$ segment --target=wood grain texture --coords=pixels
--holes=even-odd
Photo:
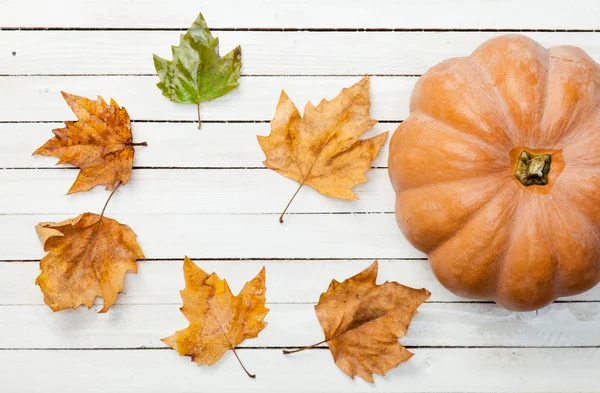
[[[289,214],[284,225],[278,222],[279,214],[190,214],[170,215],[154,214],[150,211],[143,214],[113,214],[108,209],[106,215],[132,228],[137,233],[140,246],[148,259],[165,258],[181,258],[186,254],[193,258],[403,258],[424,257],[421,253],[408,244],[398,229],[393,214]],[[68,216],[26,214],[22,215],[0,215],[0,260],[40,259],[44,254],[33,227],[39,222],[59,221],[72,217]]]
[[[249,380],[240,368],[233,353],[226,354],[221,361],[210,368],[200,368],[171,350],[38,351],[0,351],[0,363],[4,365],[0,383],[7,391],[17,393],[43,390],[50,386],[61,393],[107,392],[200,392],[249,392],[264,392],[269,390],[304,393],[309,389],[314,392],[458,392],[595,392],[600,381],[597,366],[600,361],[600,348],[421,348],[414,350],[415,354],[410,361],[391,371],[383,378],[376,375],[374,386],[362,380],[352,380],[335,366],[327,350],[315,350],[285,357],[280,350],[240,350],[240,356],[251,371],[257,374],[256,380]],[[95,380],[100,374],[102,382]]]
[[[282,259],[264,260],[195,260],[197,264],[206,271],[214,271],[228,280],[234,292],[239,291],[248,279],[255,276],[262,266],[266,266],[268,295],[267,300],[268,304],[296,304],[316,302],[320,293],[325,291],[332,279],[341,281],[363,270],[372,263],[374,259],[366,258],[362,260],[286,260]],[[115,304],[132,305],[180,304],[179,290],[184,287],[182,268],[183,255],[171,260],[148,260],[139,262],[139,275],[128,274],[125,281],[124,292],[118,298]],[[432,294],[428,302],[471,302],[467,299],[461,298],[444,289],[436,280],[426,260],[392,260],[379,260],[380,268],[378,282],[397,281],[415,288],[427,288]],[[43,300],[39,287],[33,285],[35,278],[39,273],[39,263],[33,262],[0,262],[0,305],[43,305]],[[563,299],[564,302],[600,302],[600,285],[580,295]],[[489,327],[482,325],[482,333]],[[489,304],[490,310],[497,308]]]
[[[247,0],[198,1],[120,0],[85,1],[0,0],[0,215],[0,392],[241,392],[597,392],[600,381],[600,286],[532,313],[512,313],[486,302],[471,302],[453,295],[438,283],[423,255],[408,244],[395,225],[393,193],[387,178],[387,144],[373,164],[369,182],[356,188],[361,200],[352,202],[329,199],[308,188],[299,193],[283,226],[277,222],[278,215],[297,185],[262,167],[263,156],[255,135],[266,135],[282,88],[301,110],[308,100],[330,99],[365,74],[375,74],[371,82],[372,117],[382,121],[367,136],[394,130],[407,115],[410,94],[418,75],[446,57],[464,56],[489,37],[520,30],[545,45],[578,44],[599,60],[600,3],[595,0],[463,0],[377,0],[368,4],[361,0]],[[64,120],[75,119],[59,92],[114,99],[132,115],[134,141],[149,143],[136,151],[132,181],[115,195],[106,213],[135,230],[148,260],[139,262],[139,275],[126,274],[125,289],[110,312],[99,316],[100,300],[91,309],[53,313],[44,305],[40,288],[34,285],[43,251],[33,228],[38,221],[63,220],[87,210],[99,212],[108,193],[100,188],[84,195],[64,197],[78,170],[54,168],[55,159],[30,156]],[[328,351],[321,349],[286,357],[274,348],[310,344],[323,338],[312,307],[332,279],[342,280],[366,268],[376,257],[380,259],[379,282],[391,280],[433,292],[430,300],[421,307],[402,343],[411,346],[415,357],[370,385],[361,380],[352,381],[335,366]],[[178,290],[183,289],[182,259],[187,253],[204,269],[226,277],[235,293],[265,265],[267,270],[268,326],[257,339],[245,342],[239,354],[257,380],[247,379],[231,352],[211,368],[200,368],[165,347],[158,339],[186,326]],[[150,54],[169,55],[170,47],[196,16],[201,10],[221,42],[222,53],[241,43],[245,54],[239,90],[202,106],[203,130],[196,130],[196,107],[171,103],[158,91]]]
[[[529,0],[525,2],[520,0],[491,1],[487,0],[462,0],[459,5],[443,0],[378,0],[367,7],[362,0],[302,0],[291,2],[282,2],[278,0],[246,1],[226,0],[217,2],[185,0],[170,3],[167,8],[161,0],[105,0],[101,2],[80,2],[76,0],[56,0],[51,3],[41,1],[1,0],[0,27],[59,27],[126,28],[187,28],[196,16],[197,9],[201,10],[212,28],[437,28],[454,29],[458,28],[475,29],[489,28],[494,29],[595,29],[599,29],[600,4],[594,0]]]
[[[194,123],[175,123],[161,122],[159,123],[133,123],[133,134],[136,141],[147,141],[148,147],[136,147],[134,167],[199,168],[252,168],[263,167],[262,161],[266,158],[257,141],[256,135],[267,135],[271,126],[267,123],[205,123],[202,127],[202,132],[198,132]],[[37,156],[31,156],[32,152],[52,136],[51,130],[63,127],[64,123],[0,123],[0,136],[4,142],[0,144],[0,168],[55,168],[56,159]],[[395,130],[400,123],[379,123],[365,134],[365,139],[383,132]],[[387,167],[388,144],[386,143],[373,163],[373,167]],[[134,171],[133,178],[137,177]]]
[[[567,303],[555,304],[537,313],[516,313],[486,304],[459,304],[455,303],[437,304],[424,303],[411,323],[409,332],[400,341],[404,346],[433,347],[469,346],[486,347],[514,347],[529,346],[544,347],[569,346],[600,346],[600,337],[596,333],[600,328],[600,303]],[[117,305],[110,308],[109,314],[98,314],[83,308],[56,313],[43,306],[0,306],[0,321],[12,321],[8,324],[0,323],[4,334],[0,338],[0,349],[57,349],[62,348],[81,349],[122,348],[168,348],[160,339],[186,327],[187,321],[179,309],[181,302],[167,305]],[[269,323],[256,339],[249,339],[240,344],[241,348],[248,347],[290,348],[306,346],[322,340],[323,332],[315,315],[314,304],[268,304],[270,312],[265,319]],[[28,335],[24,336],[19,333],[27,325]],[[92,311],[99,311],[100,307],[94,306]],[[319,293],[315,292],[314,299],[318,298]],[[432,330],[440,334],[431,335]]]
[[[162,169],[139,169],[134,171],[129,183],[119,189],[108,210],[109,214],[221,214],[225,213],[250,214],[264,213],[275,214],[281,212],[298,187],[297,183],[269,170],[259,169],[217,169],[213,170],[199,169],[182,170]],[[80,171],[75,170],[10,170],[0,171],[0,214],[55,214],[76,215],[84,211],[101,209],[108,195],[104,187],[99,186],[84,195],[78,194],[64,195]],[[373,169],[366,173],[370,182],[359,184],[354,189],[360,199],[356,201],[335,199],[320,194],[308,186],[302,189],[290,209],[291,213],[370,212],[393,212],[395,198],[387,173],[387,169]]]
[[[243,75],[305,75],[422,74],[429,68],[447,58],[468,55],[484,41],[504,33],[500,32],[361,32],[224,31],[214,33],[220,40],[221,53],[226,53],[239,44],[243,49]],[[171,46],[179,41],[180,31],[1,31],[0,36],[0,74],[20,75],[29,74],[156,74],[150,54],[154,53],[165,58],[171,58]],[[526,32],[525,35],[537,40],[544,46],[569,45],[580,46],[595,58],[600,58],[600,44],[596,33]]]
[[[0,77],[0,91],[11,91],[10,95],[4,94],[0,96],[0,122],[13,121],[62,121],[75,118],[59,93],[63,91],[93,99],[98,95],[108,98],[115,98],[119,105],[126,107],[132,120],[178,120],[197,121],[196,106],[174,103],[163,97],[155,85],[159,79],[154,76],[78,76],[61,76],[43,77],[20,76],[16,77]],[[344,88],[359,82],[360,77],[337,76],[323,77],[240,77],[240,86],[226,95],[202,105],[202,121],[267,121],[272,119],[282,88],[301,110],[309,100],[316,104],[324,98],[332,99]],[[371,117],[378,120],[402,120],[408,113],[408,102],[411,91],[417,78],[395,77],[372,77],[371,82]],[[264,133],[268,134],[268,125],[261,125]],[[197,132],[192,125],[190,132]]]

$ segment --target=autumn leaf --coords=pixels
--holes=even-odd
[[[35,227],[44,249],[48,254],[40,261],[41,273],[36,280],[44,295],[44,302],[55,311],[71,308],[75,309],[83,304],[90,309],[96,297],[102,297],[104,301],[101,313],[106,312],[114,303],[123,286],[124,276],[127,271],[137,272],[137,259],[143,259],[144,255],[137,242],[135,233],[127,226],[107,217],[91,213],[85,213],[75,218],[56,223],[42,222]]]
[[[119,107],[113,99],[108,106],[100,96],[96,101],[63,92],[63,97],[78,118],[77,122],[65,121],[66,127],[53,130],[54,136],[32,154],[36,155],[53,156],[60,158],[58,164],[68,163],[81,168],[79,175],[67,194],[87,191],[98,185],[105,185],[107,190],[111,190],[119,183],[126,184],[131,176],[134,153],[134,146],[143,145],[147,143],[133,143],[130,119],[126,109]]]
[[[280,217],[280,223],[291,203],[304,184],[309,185],[320,193],[334,198],[349,199],[358,199],[357,195],[352,191],[353,187],[368,180],[365,174],[387,138],[387,132],[368,139],[359,140],[360,136],[376,124],[369,116],[370,105],[369,96],[370,77],[366,76],[359,82],[351,87],[343,89],[337,97],[330,101],[323,100],[315,107],[309,102],[306,106],[302,118],[294,104],[283,90],[278,104],[274,118],[271,122],[271,132],[269,136],[258,136],[259,143],[266,156],[264,165],[282,175],[301,183]]]
[[[314,309],[325,334],[325,340],[311,346],[292,351],[283,351],[287,354],[309,349],[326,342],[338,367],[351,377],[359,376],[369,382],[373,382],[373,373],[383,375],[389,370],[408,360],[413,355],[397,341],[405,335],[411,320],[417,312],[417,308],[431,295],[426,289],[414,289],[395,282],[386,282],[380,285],[376,284],[378,265],[376,260],[371,266],[362,272],[340,283],[333,279],[327,291],[322,294]]]
[[[157,85],[165,96],[174,102],[181,103],[196,104],[198,115],[198,128],[200,128],[200,103],[212,100],[225,94],[237,87],[242,64],[241,59],[241,47],[237,47],[223,57],[219,57],[219,39],[213,37],[202,15],[200,13],[196,20],[184,35],[180,35],[180,45],[171,47],[173,59],[169,61],[154,54],[154,64],[160,80]]]
[[[180,293],[183,301],[182,312],[188,320],[190,324],[186,329],[178,331],[173,335],[161,340],[184,356],[192,356],[192,361],[202,365],[212,365],[222,357],[228,350],[232,350],[249,377],[255,377],[246,370],[236,352],[234,348],[247,338],[257,337],[259,332],[263,330],[267,323],[263,321],[269,310],[265,306],[265,268],[263,267],[256,277],[246,284],[237,296],[233,296],[226,280],[222,280],[214,273],[209,275],[196,265],[186,255],[183,268],[186,286]]]

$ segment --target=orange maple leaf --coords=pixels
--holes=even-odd
[[[373,382],[373,373],[383,375],[389,370],[408,360],[413,355],[397,341],[405,335],[411,320],[417,312],[417,308],[431,295],[426,289],[414,289],[395,282],[386,282],[380,285],[376,284],[378,265],[376,260],[371,266],[362,272],[340,283],[333,279],[327,291],[323,293],[315,307],[315,311],[325,334],[325,340],[311,346],[292,351],[283,351],[287,354],[311,348],[324,343],[328,344],[336,365],[352,378],[359,376],[369,382]]]
[[[82,304],[90,309],[97,295],[105,300],[101,312],[106,312],[114,303],[123,286],[124,276],[127,271],[137,272],[137,259],[143,259],[144,255],[137,242],[135,233],[127,226],[107,217],[90,213],[85,213],[75,218],[56,223],[42,222],[35,227],[44,249],[48,254],[40,261],[41,273],[36,280],[44,295],[44,300],[55,312],[68,308],[76,308]]]
[[[306,104],[303,117],[283,90],[272,122],[270,136],[258,136],[259,143],[266,156],[264,165],[282,175],[300,183],[298,189],[284,210],[280,218],[280,223],[292,201],[304,184],[309,185],[320,193],[334,198],[349,199],[359,199],[351,188],[368,180],[365,174],[371,167],[373,161],[387,138],[387,132],[365,140],[359,140],[360,136],[373,127],[378,122],[370,118],[369,77],[367,76],[351,87],[343,89],[337,97],[330,101],[322,100],[316,108],[310,102]]]
[[[86,191],[98,185],[106,185],[106,190],[112,190],[118,182],[125,184],[129,181],[132,169],[134,153],[134,146],[147,145],[146,143],[133,143],[130,118],[126,110],[118,106],[116,102],[112,99],[109,106],[100,96],[96,101],[63,92],[62,95],[77,117],[79,121],[65,121],[66,127],[53,130],[55,136],[35,151],[33,155],[55,156],[60,159],[57,164],[69,163],[81,169],[77,178],[67,194]]]
[[[265,306],[265,279],[266,275],[264,266],[255,278],[248,282],[237,296],[233,296],[226,280],[222,280],[214,273],[209,275],[196,265],[186,255],[183,268],[186,286],[180,293],[183,301],[183,306],[181,310],[190,323],[189,327],[161,340],[184,356],[192,356],[192,361],[202,365],[212,365],[222,357],[228,350],[232,350],[240,363],[248,375],[254,378],[245,368],[241,362],[235,350],[236,346],[246,339],[257,337],[267,324],[264,319],[269,310]]]

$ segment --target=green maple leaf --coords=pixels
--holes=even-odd
[[[196,104],[198,108],[198,128],[200,128],[200,103],[212,100],[225,94],[237,87],[242,64],[241,59],[241,47],[237,47],[223,57],[219,57],[219,39],[213,37],[201,13],[184,35],[181,35],[179,46],[172,46],[173,61],[169,61],[154,54],[154,64],[160,80],[157,85],[165,96],[174,102]]]

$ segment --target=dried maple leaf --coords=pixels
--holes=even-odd
[[[87,191],[98,185],[106,185],[106,190],[112,190],[118,182],[126,185],[131,175],[134,153],[134,145],[146,145],[146,143],[133,143],[132,139],[130,118],[125,108],[119,107],[113,99],[108,106],[100,96],[96,101],[63,92],[63,97],[78,118],[77,122],[65,121],[66,127],[53,130],[55,135],[33,153],[35,155],[54,156],[60,159],[58,164],[68,163],[81,168],[80,173],[68,193]]]
[[[56,223],[42,222],[35,227],[44,249],[48,254],[40,261],[41,273],[36,280],[44,295],[44,300],[55,312],[68,308],[76,308],[82,304],[90,309],[97,295],[105,301],[101,312],[106,312],[114,303],[123,286],[124,276],[127,271],[137,272],[137,259],[143,259],[144,255],[137,242],[135,233],[127,226],[119,223],[116,220],[92,213],[85,213],[75,218]]]
[[[314,188],[320,193],[334,198],[351,199],[359,199],[351,188],[368,180],[364,173],[371,168],[372,162],[387,138],[387,132],[365,140],[359,140],[360,136],[376,124],[369,116],[370,105],[369,96],[370,77],[366,76],[359,82],[351,87],[343,89],[337,97],[330,101],[322,100],[317,107],[308,102],[302,118],[294,104],[283,90],[278,104],[274,118],[271,122],[271,132],[269,136],[258,136],[259,143],[266,156],[264,165],[282,175],[300,183],[299,187],[279,218],[283,223],[283,216],[302,186],[306,184]]]
[[[325,334],[325,340],[311,346],[292,351],[283,351],[287,354],[311,348],[323,343],[327,343],[338,367],[351,377],[359,376],[369,382],[373,382],[373,373],[383,375],[389,370],[408,360],[413,355],[397,341],[405,335],[411,320],[417,312],[417,308],[431,295],[426,289],[414,289],[395,282],[386,282],[380,286],[376,284],[378,265],[376,260],[371,266],[362,272],[340,283],[333,279],[327,291],[322,294],[315,308],[317,316]]]
[[[190,323],[186,329],[178,331],[173,335],[161,340],[184,356],[191,356],[193,361],[201,365],[212,365],[218,360],[229,350],[233,350],[236,357],[248,375],[254,378],[245,368],[241,362],[235,350],[236,346],[246,339],[257,337],[259,332],[263,330],[267,323],[263,321],[269,310],[265,306],[265,267],[260,271],[257,276],[246,284],[237,296],[233,296],[226,280],[222,280],[214,273],[209,275],[196,265],[186,255],[183,268],[186,286],[180,293],[183,301],[183,306],[181,310]]]
[[[242,65],[241,58],[241,49],[239,45],[223,57],[219,57],[219,39],[213,37],[202,15],[200,13],[196,20],[184,35],[180,35],[180,46],[172,46],[173,61],[169,61],[154,54],[154,64],[160,80],[157,85],[165,96],[174,102],[181,103],[196,104],[198,115],[198,128],[200,128],[200,103],[208,101],[221,96],[238,87],[238,82]]]

